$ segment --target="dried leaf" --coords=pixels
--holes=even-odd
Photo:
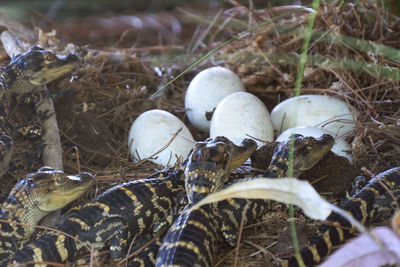
[[[226,199],[233,198],[262,199],[269,199],[290,204],[294,204],[300,207],[306,215],[313,219],[325,220],[332,210],[332,205],[321,197],[315,190],[308,181],[304,181],[293,178],[269,179],[271,178],[256,178],[254,179],[236,183],[218,192],[208,196],[192,207],[194,209],[202,205],[215,202]]]

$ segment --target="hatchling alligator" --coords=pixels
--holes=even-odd
[[[397,209],[397,205],[400,204],[400,167],[396,167],[378,174],[373,177],[368,183],[364,183],[365,178],[361,176],[356,178],[354,184],[350,197],[345,200],[341,206],[341,208],[351,214],[357,220],[363,224],[369,224],[383,218],[387,218]],[[334,212],[327,218],[326,222],[319,227],[317,235],[311,238],[308,245],[300,251],[301,258],[305,266],[313,266],[317,264],[330,253],[334,246],[339,245],[349,238],[355,230],[349,222],[337,213]],[[282,266],[299,266],[297,259],[293,256],[288,262],[284,262]]]
[[[47,95],[43,92],[37,92],[34,90],[71,71],[75,67],[78,62],[78,57],[72,54],[64,55],[57,55],[49,50],[45,50],[37,46],[34,46],[26,52],[13,58],[9,64],[1,69],[0,76],[0,137],[15,138],[18,134],[27,137],[38,137],[43,135],[44,130],[40,123],[49,117],[48,112],[38,113],[34,120],[20,123],[14,123],[10,117],[9,111],[9,107],[11,100],[27,104],[39,104]],[[8,166],[3,169],[3,174],[6,172],[9,164],[11,172],[32,171],[32,167],[40,161],[42,151],[45,145],[34,143],[30,149],[23,153],[23,158],[19,158],[14,156],[12,160],[4,161],[0,159],[0,167]],[[9,192],[10,188],[4,186],[0,194],[0,202],[2,202]]]
[[[93,180],[93,175],[85,172],[78,175],[68,175],[61,171],[55,170],[49,167],[42,167],[36,172],[28,175],[24,178],[19,180],[1,206],[0,215],[0,266],[4,266],[11,256],[27,242],[34,231],[34,226],[44,217],[52,211],[60,209],[78,197],[86,191]],[[5,150],[9,151],[7,145]]]
[[[11,95],[17,98],[24,103],[38,103],[45,97],[41,92],[33,93],[34,89],[46,84],[64,75],[72,70],[78,64],[78,57],[72,54],[62,55],[58,55],[49,50],[45,50],[38,46],[33,46],[30,50],[20,55],[13,58],[9,64],[3,68],[0,77],[0,94],[2,102],[0,105],[0,134],[3,134],[12,136],[16,133],[26,136],[31,137],[39,136],[43,134],[43,130],[39,122],[35,121],[16,126],[9,117],[8,106]],[[41,116],[47,117],[47,114],[37,114]]]
[[[147,179],[131,181],[111,188],[80,208],[72,211],[63,216],[57,227],[57,232],[47,234],[34,241],[28,243],[13,257],[12,264],[32,263],[37,262],[36,266],[42,266],[39,262],[63,262],[73,259],[85,244],[95,244],[97,248],[109,247],[111,258],[116,261],[124,259],[127,254],[133,238],[139,238],[150,234],[155,234],[162,229],[168,218],[180,212],[187,202],[185,190],[184,179],[191,180],[193,176],[201,176],[200,172],[194,172],[190,162],[178,169],[160,172]],[[190,154],[189,158],[197,158],[192,164],[200,164],[196,168],[204,170],[204,178],[208,178],[222,176],[225,180],[226,172],[238,167],[254,152],[256,145],[254,141],[244,141],[241,146],[236,146],[224,137],[218,137],[214,139],[209,139],[202,145],[197,145]],[[200,185],[199,188],[199,194],[203,193]]]
[[[156,262],[156,266],[213,266],[214,259],[215,247],[217,241],[225,240],[232,246],[236,245],[237,235],[238,230],[241,223],[245,225],[253,223],[270,209],[270,201],[264,200],[230,199],[209,205],[205,205],[195,210],[191,210],[190,202],[181,215],[175,221],[160,244],[162,244],[159,250]],[[330,135],[324,135],[318,139],[311,137],[304,137],[300,135],[295,135],[293,142],[293,175],[298,176],[301,172],[312,168],[332,147],[334,140]],[[276,147],[270,164],[266,172],[258,177],[281,178],[279,177],[289,176],[289,153],[290,141],[286,141],[281,143]],[[151,266],[151,264],[143,264],[151,262],[144,254],[140,254],[145,259],[137,258],[131,266]],[[158,249],[153,243],[152,249]],[[216,183],[212,180],[210,184]]]

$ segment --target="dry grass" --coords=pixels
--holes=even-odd
[[[215,19],[216,23],[210,27],[199,26],[200,31],[207,29],[208,35],[195,35],[191,52],[183,53],[179,46],[179,56],[173,57],[175,46],[154,43],[140,50],[113,48],[94,50],[79,48],[82,63],[71,84],[66,80],[53,84],[49,88],[72,88],[72,90],[52,91],[56,95],[55,102],[64,156],[64,169],[69,172],[77,172],[75,147],[79,149],[80,169],[97,173],[96,184],[80,202],[85,202],[105,189],[123,181],[144,178],[158,167],[145,161],[137,165],[129,161],[127,138],[130,126],[136,117],[147,110],[155,108],[164,109],[176,115],[188,125],[196,140],[201,140],[207,137],[191,126],[185,117],[184,106],[185,91],[190,80],[199,70],[215,64],[227,66],[241,77],[247,90],[262,99],[270,110],[279,102],[293,95],[299,54],[301,49],[308,10],[299,11],[294,8],[273,8],[262,10],[250,10],[241,5],[219,14]],[[399,78],[385,71],[399,68],[399,60],[369,49],[367,42],[354,44],[340,37],[349,36],[400,50],[400,20],[368,1],[360,1],[356,4],[341,4],[337,2],[331,4],[323,3],[316,17],[315,32],[309,46],[310,61],[306,68],[300,94],[329,94],[345,100],[360,111],[354,135],[353,153],[355,166],[345,166],[339,176],[356,172],[363,166],[374,173],[399,165],[400,141],[400,101]],[[278,254],[282,247],[290,247],[291,238],[285,238],[284,230],[287,226],[287,216],[284,211],[278,210],[259,220],[259,224],[243,227],[240,244],[235,248],[229,248],[223,243],[218,250],[217,266],[261,266],[279,262],[279,257],[290,255],[291,250],[284,250],[284,255]],[[255,29],[219,50],[155,97],[151,95],[161,86],[183,71],[197,59],[231,36],[249,28]],[[78,126],[89,121],[99,127],[107,140],[93,138],[93,133]],[[300,216],[296,221],[305,226],[304,234],[299,232],[301,243],[307,238],[306,232],[315,231],[315,224]],[[328,175],[338,160],[332,156],[320,166]],[[325,177],[323,171],[317,174],[309,173],[305,176],[317,179]],[[348,183],[355,176],[343,178]],[[196,24],[201,21],[201,17],[197,17]],[[372,65],[380,68],[365,68]],[[340,192],[324,192],[329,194]]]

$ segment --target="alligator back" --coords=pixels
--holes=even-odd
[[[223,239],[233,246],[237,243],[237,234],[241,224],[246,225],[254,223],[264,214],[270,209],[270,201],[255,199],[230,199],[216,203],[205,205],[195,210],[190,211],[190,206],[186,207],[182,215],[176,220],[163,239],[163,242],[158,254],[156,266],[213,266],[216,246],[216,242]],[[155,244],[152,244],[153,250],[157,251]],[[142,265],[143,266],[152,266],[150,265]],[[148,260],[145,262],[152,262]]]
[[[156,266],[213,266],[215,246],[219,236],[221,236],[233,247],[236,243],[238,230],[241,224],[246,225],[254,222],[264,214],[270,208],[271,202],[267,200],[230,199],[220,202],[203,206],[202,205],[201,209],[208,212],[210,216],[192,216],[184,214],[186,219],[181,215],[175,222],[164,238],[157,257]],[[329,151],[333,144],[334,140],[330,135],[324,135],[317,139],[296,135],[293,140],[294,154],[293,154],[295,169],[295,174],[299,174],[304,170],[311,168]],[[288,175],[289,165],[289,153],[290,141],[281,143],[275,148],[273,157],[269,166],[265,173],[262,177],[267,176],[271,178],[278,178]],[[250,174],[249,177],[253,177],[258,176]]]
[[[189,204],[184,211],[174,223],[167,233],[164,239],[161,247],[159,251],[156,266],[180,266],[184,267],[195,266],[212,266],[214,258],[215,244],[220,234],[218,230],[223,226],[220,218],[214,207],[211,205],[206,205],[195,210],[190,210]]]
[[[341,205],[342,209],[348,212],[357,220],[363,224],[368,224],[380,218],[389,216],[396,208],[396,203],[400,196],[400,167],[396,167],[388,170],[377,175],[368,182],[361,190],[351,197]],[[312,237],[309,245],[303,248],[300,252],[303,261],[306,266],[313,266],[317,264],[330,253],[333,247],[341,244],[351,235],[351,231],[354,230],[349,222],[337,213],[332,213],[327,219],[328,224],[321,225],[316,236]],[[300,266],[295,257],[292,257],[289,261],[284,263],[283,266]]]
[[[180,202],[179,193],[184,197],[184,191],[183,170],[161,173],[160,177],[133,181],[119,185],[108,190],[80,208],[71,211],[62,218],[57,229],[69,235],[56,232],[47,234],[25,246],[13,259],[13,263],[21,263],[29,261],[38,261],[61,262],[72,259],[84,245],[95,244],[98,249],[109,245],[111,257],[115,260],[120,260],[126,257],[132,238],[150,233],[162,223],[167,216],[179,209]],[[82,242],[74,241],[71,236]]]

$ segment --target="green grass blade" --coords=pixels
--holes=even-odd
[[[305,10],[302,8],[298,8],[285,13],[270,20],[259,24],[252,28],[248,30],[242,32],[238,34],[226,41],[222,43],[215,48],[208,52],[203,56],[192,64],[182,72],[174,78],[167,83],[158,88],[158,89],[152,96],[159,94],[162,90],[170,85],[189,71],[194,67],[219,50],[230,43],[238,39],[243,37],[261,27],[263,27],[272,23],[276,20],[277,20],[290,14],[293,14]]]
[[[314,0],[312,4],[312,9],[316,12],[310,12],[308,19],[307,26],[304,37],[297,73],[297,78],[295,84],[295,90],[294,95],[296,96],[300,95],[300,87],[301,87],[304,70],[305,65],[307,61],[309,43],[311,38],[313,28],[316,14],[319,8],[320,2],[319,0]],[[299,266],[304,267],[304,263],[301,258],[297,236],[294,219],[294,214],[293,205],[289,205],[289,209],[290,225],[292,236],[292,242],[294,247],[295,253],[296,258],[299,264]],[[294,144],[294,140],[292,137],[291,140],[289,150],[289,176],[293,176],[293,158]]]

